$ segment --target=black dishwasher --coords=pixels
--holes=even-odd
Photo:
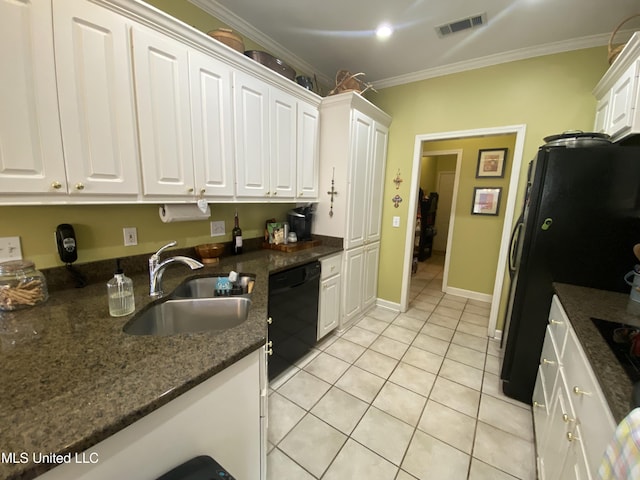
[[[316,343],[317,339],[318,304],[321,265],[316,261],[297,267],[271,274],[269,280],[268,314],[270,321],[268,328],[269,339],[272,343],[273,355],[269,358],[268,369],[269,380],[273,379],[311,350]]]

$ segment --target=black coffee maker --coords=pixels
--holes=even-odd
[[[289,232],[295,232],[297,237],[297,241],[302,241],[311,240],[312,219],[314,211],[314,204],[310,204],[303,207],[298,207],[289,211],[288,214]]]

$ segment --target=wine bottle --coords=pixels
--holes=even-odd
[[[239,221],[238,214],[236,209],[234,220],[234,227],[232,231],[232,251],[234,255],[241,254],[243,250],[242,231],[239,225]]]

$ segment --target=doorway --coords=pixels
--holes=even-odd
[[[423,142],[442,140],[449,140],[510,134],[515,134],[515,143],[507,198],[502,200],[505,210],[500,239],[500,247],[494,284],[491,296],[491,308],[487,334],[491,337],[496,337],[496,328],[500,299],[504,280],[506,261],[508,254],[508,242],[515,209],[515,204],[522,162],[524,140],[526,125],[514,125],[510,126],[417,135],[414,144],[414,158],[412,170],[409,204],[409,215],[405,245],[405,257],[403,263],[403,275],[400,307],[401,311],[407,311],[409,304],[410,289],[413,253],[413,247],[418,191],[420,169],[423,152]],[[460,177],[460,166],[457,165],[454,183],[454,197],[452,211],[455,212],[455,199]],[[445,265],[446,271],[451,256],[447,254]],[[450,215],[452,222],[451,229],[456,216]]]
[[[435,235],[433,243],[433,251],[444,254],[447,247],[447,241],[449,234],[451,216],[455,177],[455,171],[443,171],[438,174],[436,191],[439,195],[438,202],[438,212],[436,216],[435,225],[437,234]]]

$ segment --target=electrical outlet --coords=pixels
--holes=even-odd
[[[127,246],[133,246],[137,245],[138,241],[137,240],[137,231],[136,227],[124,227],[123,229],[124,241],[124,245]]]
[[[400,227],[400,217],[398,216],[394,216],[392,222],[392,226],[397,228]]]
[[[223,221],[211,221],[210,224],[211,237],[217,236],[221,236],[225,235],[225,222]]]
[[[17,237],[0,237],[0,262],[22,259],[22,255],[20,241],[20,237],[16,236]]]

